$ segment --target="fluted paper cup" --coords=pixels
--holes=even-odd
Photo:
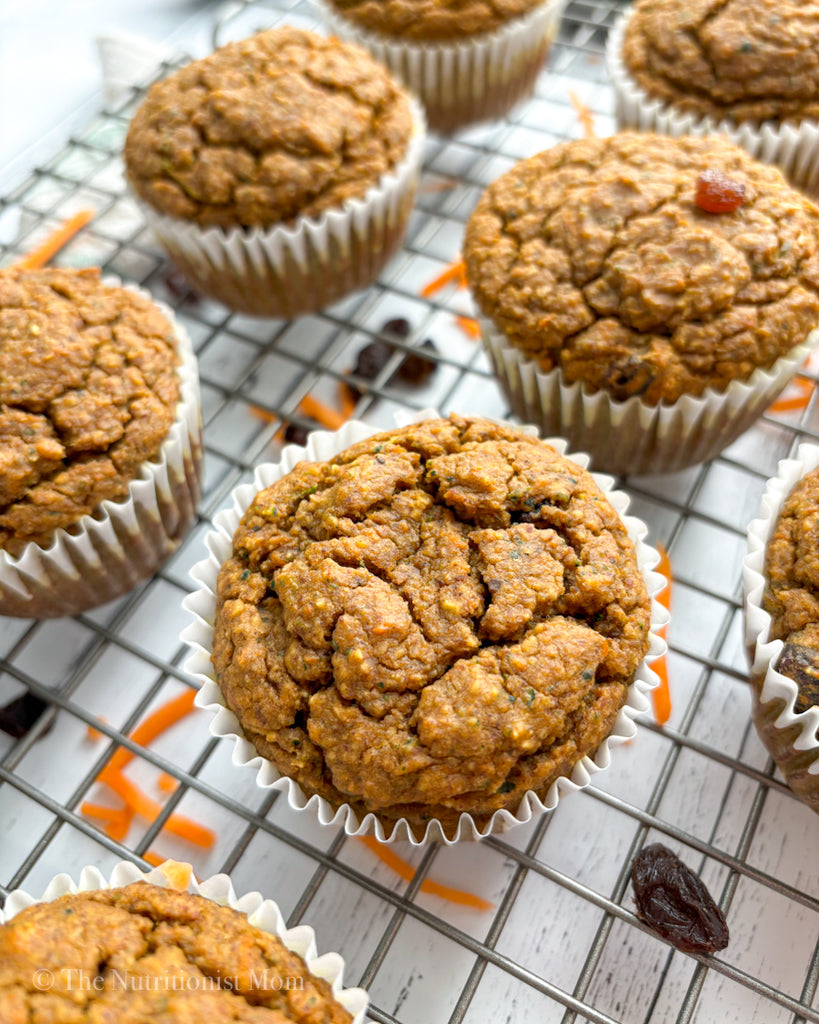
[[[761,740],[783,773],[790,788],[815,811],[819,812],[819,706],[815,705],[803,711],[795,710],[799,691],[796,683],[777,669],[784,645],[783,640],[770,640],[771,616],[762,605],[766,581],[764,574],[766,551],[784,503],[796,484],[819,466],[819,445],[801,444],[795,458],[780,461],[776,476],[768,481],[761,503],[760,514],[748,527],[748,550],[743,562],[743,578],[746,646],[749,654],[753,721]]]
[[[142,289],[133,288],[160,308],[175,330],[180,363],[178,371],[180,390],[175,419],[156,457],[142,465],[139,475],[130,482],[126,496],[119,500],[107,500],[69,529],[60,529],[46,548],[30,542],[18,556],[0,549],[0,615],[42,619],[79,614],[122,595],[156,571],[181,543],[193,522],[200,493],[202,457],[201,417],[198,372],[190,339],[167,306],[155,300]],[[106,285],[120,285],[119,279],[104,278]]]
[[[402,243],[413,204],[424,150],[425,120],[419,105],[411,99],[413,127],[404,159],[361,197],[348,199],[341,208],[326,211],[316,218],[300,217],[293,224],[254,229],[207,227],[161,214],[139,199],[137,203],[160,244],[196,290],[238,312],[261,316],[286,318],[320,310],[371,284]]]
[[[415,846],[438,840],[450,845],[458,840],[478,839],[528,821],[535,815],[555,808],[562,797],[589,785],[595,775],[609,766],[613,749],[636,735],[635,716],[649,707],[646,695],[659,681],[648,664],[664,653],[666,644],[657,631],[667,622],[667,613],[655,599],[666,579],[652,570],[659,560],[658,551],[644,542],[648,530],[643,522],[625,514],[629,501],[627,494],[612,489],[612,477],[591,474],[620,516],[635,547],[638,564],[651,599],[650,649],[634,676],[626,703],[619,711],[612,731],[591,756],[581,757],[568,777],[558,778],[542,796],[527,792],[514,814],[507,810],[496,811],[484,826],[479,826],[469,814],[462,813],[455,829],[448,835],[437,820],[430,820],[423,832],[416,832],[405,818],[386,826],[371,812],[360,818],[348,803],[337,807],[318,795],[308,796],[296,781],[281,775],[270,761],[261,756],[245,737],[238,719],[228,706],[216,680],[211,660],[216,604],[217,577],[224,561],[232,555],[232,539],[243,515],[257,493],[291,471],[299,461],[326,461],[358,441],[382,431],[362,422],[350,421],[336,432],[316,431],[309,436],[306,447],[291,445],[283,449],[281,462],[259,465],[252,482],[235,488],[232,507],[220,511],[206,540],[210,555],[191,570],[199,588],[182,602],[195,621],[184,629],[181,637],[193,650],[184,667],[202,684],[195,703],[213,712],[210,733],[233,742],[233,763],[254,771],[259,787],[283,791],[291,808],[316,815],[322,825],[342,826],[348,835],[374,835],[381,843],[407,840]],[[402,425],[440,416],[433,410],[426,410],[401,420]],[[546,442],[565,455],[567,444],[562,438],[548,438]],[[585,469],[588,459],[584,454],[568,456]],[[505,424],[535,434],[536,429]]]
[[[609,34],[606,53],[607,67],[615,95],[615,121],[618,129],[634,129],[679,137],[686,135],[703,136],[717,134],[724,135],[762,162],[777,165],[792,184],[814,195],[819,194],[819,122],[807,119],[800,121],[767,121],[757,124],[721,119],[678,110],[674,106],[648,94],[630,75],[622,56],[624,36],[630,12],[622,15]]]
[[[444,133],[475,123],[500,118],[519,102],[531,94],[552,42],[556,37],[566,0],[545,0],[527,14],[490,33],[454,41],[421,43],[391,38],[362,29],[325,0],[320,0],[324,24],[338,38],[361,45],[388,67],[423,103],[430,129]]]
[[[186,890],[246,915],[250,924],[276,936],[287,949],[301,957],[312,974],[326,981],[331,986],[333,997],[353,1016],[353,1024],[364,1024],[368,998],[363,988],[343,988],[344,961],[339,954],[332,952],[318,956],[314,931],[310,926],[302,925],[288,929],[276,903],[253,891],[238,898],[228,875],[220,874],[199,882],[192,876]],[[123,861],[115,865],[108,879],[94,866],[83,868],[77,883],[67,874],[59,874],[53,877],[40,897],[35,897],[22,890],[13,890],[7,897],[4,909],[0,909],[0,924],[7,922],[22,910],[35,903],[49,902],[67,894],[120,887],[143,881],[165,888],[172,887],[162,866],[144,873],[131,862]]]
[[[605,390],[589,393],[581,382],[567,383],[560,368],[545,372],[522,350],[513,345],[488,319],[480,317],[482,340],[490,356],[496,376],[515,415],[538,426],[543,433],[557,433],[568,438],[571,445],[589,453],[595,468],[606,472],[631,475],[674,472],[714,457],[752,426],[784,388],[819,342],[819,328],[811,332],[806,339],[767,369],[759,368],[746,380],[733,380],[723,392],[708,387],[701,396],[684,396],[672,404],[649,405],[638,396],[616,401]]]

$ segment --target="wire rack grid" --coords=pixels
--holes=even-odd
[[[199,357],[206,433],[205,489],[198,522],[183,546],[157,575],[120,600],[74,619],[39,622],[0,618],[0,703],[29,692],[49,707],[23,739],[0,736],[0,898],[17,886],[39,892],[53,874],[95,864],[105,871],[122,858],[141,864],[147,851],[192,862],[198,877],[229,871],[238,892],[255,889],[277,900],[290,926],[306,919],[317,928],[320,949],[338,949],[346,959],[346,983],[369,987],[373,1021],[419,1024],[494,1022],[783,1022],[819,1021],[819,874],[816,866],[817,818],[786,789],[750,726],[739,585],[746,524],[756,513],[766,479],[801,440],[819,440],[819,414],[814,392],[804,409],[766,417],[714,461],[673,475],[625,480],[635,512],[669,551],[675,575],[668,663],[674,708],[664,728],[645,715],[635,742],[617,751],[614,766],[550,814],[481,843],[397,849],[415,871],[407,882],[364,845],[293,811],[230,762],[231,745],[208,738],[206,713],[198,711],[144,749],[128,737],[148,712],[191,685],[184,668],[182,597],[190,590],[189,568],[204,555],[204,534],[236,484],[249,480],[255,463],[278,457],[282,423],[310,427],[297,408],[308,391],[332,404],[356,353],[392,318],[405,318],[412,329],[376,380],[363,385],[356,415],[377,426],[390,426],[395,411],[428,407],[502,417],[509,413],[484,356],[457,321],[472,311],[467,295],[452,285],[426,300],[419,293],[459,252],[464,223],[484,187],[517,160],[581,132],[578,104],[592,110],[598,135],[613,132],[612,101],[602,54],[608,31],[623,7],[617,0],[571,0],[534,97],[503,122],[428,140],[421,188],[404,247],[373,287],[320,314],[289,322],[248,318],[196,297],[165,261],[124,189],[119,148],[142,91],[94,121],[0,204],[3,263],[12,262],[75,210],[91,206],[97,216],[57,260],[70,265],[99,264],[169,303],[190,333]],[[629,883],[632,855],[653,839],[667,843],[701,874],[727,913],[732,938],[726,950],[712,957],[682,955],[649,932],[636,917]],[[110,838],[81,810],[84,801],[106,802],[96,777],[119,745],[137,754],[128,772],[150,792],[166,772],[175,787],[155,822],[133,825],[122,842]],[[316,12],[303,0],[232,4],[214,26],[217,44],[282,21],[315,28]],[[423,386],[397,383],[393,375],[403,356],[433,338],[437,369]],[[177,810],[213,828],[215,844],[198,849],[163,828]],[[428,880],[471,890],[493,904],[488,912],[460,906],[425,890]]]

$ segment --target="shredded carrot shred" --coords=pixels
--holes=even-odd
[[[193,873],[191,864],[185,862],[181,862],[169,859],[162,862],[159,866],[171,889],[185,890],[190,883]]]
[[[323,403],[310,394],[306,394],[299,404],[299,409],[304,415],[313,419],[321,425],[331,430],[339,429],[346,421],[347,417]]]
[[[169,774],[164,771],[159,777],[157,784],[160,791],[166,793],[173,793],[178,787],[178,781]]]
[[[143,859],[155,867],[158,867],[165,863],[165,858],[151,850],[149,850],[142,854]]]
[[[798,395],[788,398],[781,398],[776,401],[769,407],[767,411],[772,414],[802,410],[807,406],[814,388],[813,382],[800,378],[796,378],[792,383],[799,391]]]
[[[88,725],[86,731],[87,739],[90,741],[98,741],[103,736],[102,732],[91,725]],[[97,716],[98,721],[108,724],[108,719],[102,716]]]
[[[462,315],[458,315],[455,321],[468,337],[474,340],[479,340],[481,336],[479,324],[475,318]]]
[[[86,209],[78,212],[64,221],[38,246],[14,264],[15,269],[31,270],[40,268],[46,265],[56,253],[66,245],[95,215],[95,210]]]
[[[445,886],[426,878],[422,883],[420,889],[424,892],[435,895],[454,903],[480,910],[488,910],[493,908],[493,904],[471,893]],[[360,837],[361,842],[365,845],[389,867],[406,881],[411,881],[415,873],[413,867],[392,850],[371,836]]]
[[[195,690],[187,689],[178,696],[173,698],[150,714],[131,734],[131,739],[141,746],[146,746],[179,720],[187,715],[194,708]],[[103,772],[120,771],[136,756],[131,751],[119,746]]]
[[[123,768],[136,756],[129,750],[119,746],[96,780],[105,785],[124,801],[124,807],[118,809],[87,803],[81,805],[81,812],[104,822],[103,829],[110,837],[121,841],[126,835],[134,817],[139,816],[153,822],[159,815],[163,806],[153,800],[123,774]],[[195,691],[186,690],[151,713],[131,734],[131,738],[141,746],[146,746],[193,709]],[[211,830],[182,815],[172,813],[164,825],[165,830],[206,849],[214,844],[215,836]],[[171,783],[175,781],[163,773]]]
[[[575,91],[569,90],[569,96],[570,100],[578,116],[578,119],[584,131],[584,137],[589,138],[593,138],[596,134],[594,124],[594,115],[590,108],[580,100]]]
[[[451,264],[441,273],[421,289],[420,295],[427,299],[448,284],[456,280],[458,287],[462,287],[466,285],[465,264],[463,260],[459,259]]]
[[[339,402],[341,406],[342,414],[345,418],[345,421],[351,419],[355,411],[356,401],[343,380],[339,380],[338,385]]]
[[[652,668],[659,678],[661,683],[652,691],[652,701],[656,720],[659,725],[663,725],[669,720],[671,712],[671,704],[666,655],[653,663]],[[660,559],[656,570],[666,577],[667,583],[657,597],[659,602],[666,610],[670,610],[672,577],[669,557],[663,546],[658,544]],[[660,636],[665,637],[666,628],[664,625],[658,632]]]

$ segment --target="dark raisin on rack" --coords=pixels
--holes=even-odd
[[[384,338],[406,339],[411,331],[411,324],[404,318],[394,318],[385,322],[378,332],[381,337],[368,343],[359,350],[352,373],[359,378],[370,381],[376,379],[387,364],[396,349]],[[422,349],[432,354],[437,354],[437,348],[431,339],[426,339],[417,352],[411,352],[406,355],[390,380],[396,380],[418,386],[425,381],[437,367],[437,361],[422,354]],[[351,383],[347,383],[349,390],[357,400],[362,392]]]
[[[711,953],[725,948],[729,940],[729,933],[724,916],[699,877],[667,847],[657,843],[645,847],[632,861],[632,879],[638,916],[662,937],[683,952]]]
[[[288,422],[284,431],[284,440],[288,443],[294,443],[298,445],[306,445],[308,436],[308,430],[299,424]]]
[[[26,693],[8,703],[0,708],[0,731],[16,739],[25,737],[48,708],[49,704],[27,691]]]
[[[745,185],[729,177],[723,172],[717,169],[712,168],[703,172],[698,178],[695,201],[697,206],[704,211],[713,214],[732,212],[737,209],[745,202]]]

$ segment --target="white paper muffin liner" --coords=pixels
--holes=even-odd
[[[611,733],[591,756],[583,756],[568,777],[557,778],[542,799],[532,792],[525,794],[515,814],[500,809],[480,828],[469,814],[463,813],[452,836],[448,837],[437,820],[431,820],[419,836],[404,818],[386,828],[372,812],[360,819],[348,804],[335,808],[321,796],[307,796],[298,783],[280,774],[270,761],[262,757],[244,736],[239,721],[227,705],[216,681],[211,659],[216,602],[217,577],[223,563],[232,553],[232,538],[245,511],[257,493],[292,470],[300,460],[327,461],[354,443],[383,430],[359,421],[349,421],[337,432],[318,431],[310,434],[306,447],[291,445],[284,448],[280,463],[264,463],[255,470],[253,482],[235,488],[232,507],[219,512],[206,542],[210,555],[190,571],[199,588],[184,599],[183,606],[196,620],[182,631],[181,638],[192,650],[184,668],[201,683],[195,704],[214,712],[210,733],[234,741],[233,763],[254,770],[259,787],[285,792],[290,808],[313,812],[322,825],[341,825],[350,836],[374,835],[381,843],[407,840],[415,846],[438,840],[450,845],[460,840],[475,840],[529,821],[535,814],[554,809],[563,796],[588,786],[593,776],[609,766],[613,748],[636,735],[634,716],[649,709],[646,695],[659,681],[648,664],[665,653],[666,644],[658,632],[667,622],[668,614],[655,598],[667,581],[652,569],[660,559],[657,550],[644,543],[648,527],[640,520],[624,514],[630,501],[624,492],[612,490],[612,477],[591,474],[620,516],[635,547],[639,567],[651,599],[650,649],[636,672],[625,705],[620,709]],[[399,426],[440,416],[435,410],[429,409],[401,418]],[[559,437],[545,440],[563,455],[568,445]],[[589,457],[574,453],[568,456],[585,469]],[[536,428],[503,424],[536,435]]]
[[[700,396],[684,396],[672,404],[649,405],[638,396],[616,401],[605,391],[588,393],[581,382],[566,383],[559,368],[544,372],[525,351],[516,347],[487,318],[479,317],[483,342],[490,356],[494,371],[515,415],[538,426],[543,433],[555,433],[567,437],[571,445],[589,453],[595,468],[609,473],[634,475],[676,471],[712,458],[748,430],[783,389],[819,341],[819,327],[811,332],[806,339],[767,369],[758,368],[747,380],[733,380],[722,393],[710,387]]]
[[[410,96],[413,124],[404,159],[361,197],[348,199],[341,208],[328,210],[316,218],[301,217],[292,224],[248,230],[236,228],[226,231],[218,227],[203,228],[195,223],[161,214],[143,201],[136,200],[156,238],[197,291],[237,311],[262,316],[287,318],[321,309],[372,283],[401,245],[413,204],[423,155],[426,127],[423,113],[417,102]]]
[[[72,528],[58,530],[47,548],[30,542],[18,557],[0,549],[0,614],[39,619],[78,614],[124,594],[142,580],[153,574],[181,543],[193,521],[200,492],[202,453],[200,397],[196,361],[189,337],[166,305],[153,299],[145,290],[132,288],[158,306],[175,330],[181,363],[177,369],[181,389],[175,419],[155,459],[144,464],[129,485],[126,498],[103,501],[95,512],[82,517]],[[118,278],[104,277],[104,285],[120,286]]]
[[[193,875],[186,891],[203,896],[222,906],[227,906],[246,915],[250,924],[279,938],[285,947],[302,958],[312,974],[328,982],[334,997],[353,1017],[353,1024],[364,1024],[368,1001],[367,993],[362,988],[343,988],[344,959],[337,953],[329,952],[318,956],[313,928],[304,924],[288,929],[278,906],[273,900],[263,898],[259,892],[251,892],[238,898],[228,875],[218,874],[198,883]],[[49,902],[67,894],[120,887],[143,881],[165,888],[172,888],[161,866],[145,873],[130,861],[116,863],[108,879],[94,866],[82,868],[78,884],[66,873],[54,876],[40,897],[36,898],[22,890],[13,890],[7,897],[4,909],[0,909],[0,924],[7,922],[23,909],[35,903]]]
[[[393,39],[363,29],[342,15],[325,0],[318,0],[325,26],[332,34],[344,40],[358,43],[389,68],[424,104],[430,129],[445,132],[479,122],[499,118],[532,93],[537,77],[558,30],[566,0],[545,0],[527,14],[492,32],[470,39],[461,39],[453,42],[423,43]]]
[[[714,134],[724,135],[762,162],[778,166],[793,184],[814,195],[819,194],[819,122],[812,120],[776,122],[766,121],[756,126],[746,122],[741,123],[677,110],[670,104],[648,94],[630,75],[622,57],[623,40],[629,15],[629,11],[622,15],[609,34],[606,53],[607,69],[615,94],[615,120],[618,129],[634,129],[679,137],[684,135],[703,136]]]
[[[762,605],[766,581],[764,574],[766,550],[784,502],[797,483],[819,466],[819,445],[801,444],[795,458],[780,460],[776,477],[769,479],[762,499],[759,517],[750,523],[747,531],[748,547],[743,563],[743,579],[745,622],[745,640],[749,655],[754,724],[762,741],[784,774],[790,788],[807,804],[819,813],[819,705],[800,712],[796,711],[798,688],[794,681],[776,670],[784,645],[783,640],[769,640],[771,617]]]

